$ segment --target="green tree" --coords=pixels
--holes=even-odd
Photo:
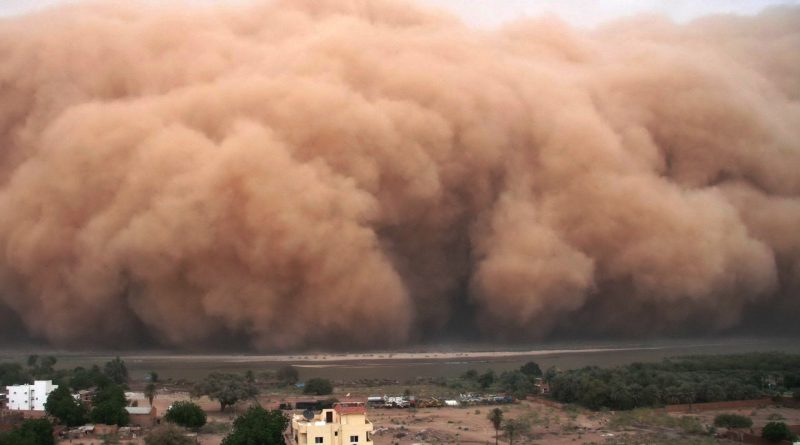
[[[233,428],[229,435],[222,441],[222,445],[284,445],[283,432],[288,425],[288,420],[284,414],[279,410],[274,410],[268,411],[259,406],[255,406],[250,408],[243,414],[236,419],[233,424]]]
[[[121,426],[127,425],[129,421],[129,415],[126,409],[126,401],[122,387],[118,385],[111,384],[103,387],[99,388],[93,399],[93,408],[90,414],[90,418],[93,422],[110,425],[113,424]]]
[[[509,445],[513,445],[513,441],[515,437],[518,438],[526,434],[530,431],[530,424],[522,419],[508,419],[503,422],[502,428],[504,432],[505,437],[509,439]]]
[[[541,369],[537,363],[531,361],[526,363],[520,367],[520,371],[530,378],[542,377],[542,373]]]
[[[31,380],[30,376],[26,370],[18,363],[2,363],[0,366],[0,390],[5,390],[5,386],[17,385],[26,383]]]
[[[303,392],[304,394],[323,395],[327,395],[333,393],[333,385],[331,381],[326,379],[320,378],[315,378],[308,380],[305,384]]]
[[[731,428],[749,428],[753,425],[753,421],[748,417],[740,415],[734,414],[720,414],[715,417],[714,422],[714,426],[718,427]]]
[[[206,424],[207,416],[200,406],[189,401],[179,401],[172,404],[166,412],[163,418],[168,421],[187,428],[196,429],[201,427]]]
[[[126,384],[129,376],[127,368],[123,360],[122,360],[117,356],[116,358],[106,363],[104,367],[104,372],[107,377],[114,383],[118,385]]]
[[[61,423],[70,427],[82,425],[86,422],[86,409],[80,401],[75,400],[68,387],[62,385],[50,393],[45,404],[45,409],[48,414],[56,418]]]
[[[0,433],[0,445],[53,445],[54,443],[52,424],[46,419],[36,419],[34,420],[27,420],[23,422],[21,426],[7,433]]]
[[[543,375],[543,380],[548,383],[551,383],[553,379],[557,376],[558,372],[558,369],[554,366],[550,366],[552,367],[547,368]]]
[[[495,408],[490,411],[488,415],[488,419],[492,425],[495,430],[495,434],[496,444],[497,445],[499,432],[503,422],[503,411],[499,408]]]
[[[794,400],[799,400],[800,402],[800,388],[796,388],[793,392],[793,396]]]
[[[243,376],[238,374],[216,373],[212,373],[199,383],[195,387],[193,391],[194,395],[206,395],[213,400],[217,400],[220,404],[220,410],[224,411],[227,406],[231,406],[240,400],[244,400],[253,398],[258,395],[258,390],[252,382],[248,382]]]
[[[195,443],[191,438],[187,437],[182,429],[172,424],[166,424],[151,430],[144,438],[145,445],[192,445]]]
[[[157,383],[159,380],[159,375],[158,373],[154,371],[150,371],[148,374],[148,378],[149,382],[153,383]]]
[[[287,365],[280,368],[277,373],[277,378],[282,384],[287,385],[292,385],[298,382],[299,378],[299,373],[295,367]]]
[[[510,372],[505,372],[500,376],[499,381],[501,389],[519,399],[524,399],[529,394],[533,393],[535,388],[534,387],[527,375],[519,371],[512,371]]]
[[[148,400],[150,405],[152,406],[154,398],[155,398],[157,391],[156,385],[153,383],[148,383],[145,387],[144,392],[145,398],[146,396]]]
[[[482,389],[486,389],[493,385],[496,379],[495,372],[491,369],[480,375],[477,379],[478,383]]]
[[[789,429],[787,425],[783,422],[768,422],[762,429],[762,438],[772,442],[779,442],[783,440],[787,440],[792,441],[794,438],[794,434]]]

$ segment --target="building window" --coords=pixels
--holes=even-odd
[[[350,442],[353,443],[357,443],[359,440],[359,436],[357,435],[353,435],[355,436],[350,436]]]
[[[322,444],[323,442],[323,437],[315,437],[315,443],[318,444]]]

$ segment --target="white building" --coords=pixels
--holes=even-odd
[[[43,381],[36,381],[31,385],[27,384],[25,385],[7,386],[7,409],[12,410],[27,410],[44,411],[44,406],[50,393],[58,387],[58,385],[53,385],[51,380]]]
[[[299,415],[293,416],[289,433],[290,445],[373,445],[372,437],[373,423],[367,419],[365,406],[361,403],[351,403],[336,403],[332,409],[323,409],[320,413],[306,412],[309,416]]]

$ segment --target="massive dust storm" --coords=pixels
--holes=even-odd
[[[772,8],[755,17],[714,16],[679,25],[659,16],[633,17],[588,30],[573,28],[555,17],[521,19],[493,30],[476,29],[443,12],[400,1],[285,0],[219,6],[83,3],[0,20],[0,319],[5,337],[22,335],[59,347],[146,345],[182,349],[222,343],[259,351],[323,348],[396,348],[458,334],[491,342],[541,341],[565,335],[633,336],[722,333],[748,326],[781,326],[775,314],[800,310],[800,8]]]

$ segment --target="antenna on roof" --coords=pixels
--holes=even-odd
[[[304,409],[303,416],[306,420],[313,420],[314,416],[314,411],[309,409],[305,410]]]

